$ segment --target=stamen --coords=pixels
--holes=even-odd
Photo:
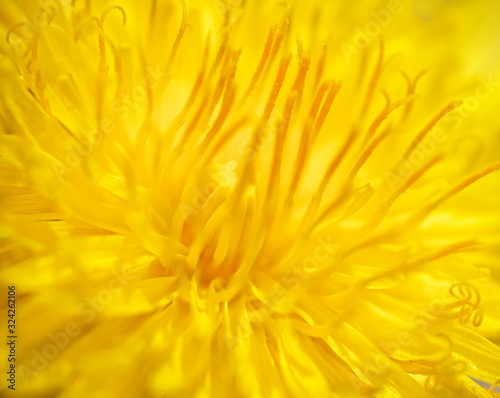
[[[365,229],[373,229],[379,225],[382,221],[388,212],[393,203],[410,187],[426,172],[433,166],[443,159],[444,155],[440,154],[433,157],[423,165],[407,179],[403,183],[390,197],[383,202],[375,213],[373,219],[365,224]]]
[[[190,122],[186,127],[179,141],[176,145],[173,150],[178,156],[182,152],[189,139],[195,130],[196,127],[201,120],[206,107],[209,102],[210,94],[208,91],[204,96]]]
[[[126,12],[122,7],[117,5],[113,5],[104,11],[99,19],[94,18],[98,26],[99,42],[100,56],[99,73],[103,78],[106,71],[106,52],[105,43],[104,26],[104,22],[106,17],[111,10],[117,9],[121,12],[122,16],[122,24],[125,25],[126,21]],[[110,42],[109,40],[106,41]]]
[[[261,76],[265,66],[269,58],[271,51],[272,45],[276,35],[276,27],[274,26],[270,28],[270,29],[266,40],[261,58],[256,70],[246,91],[245,98],[253,91],[258,81]]]
[[[475,240],[467,240],[469,241],[464,241],[453,244],[447,245],[437,251],[433,254],[424,257],[418,260],[406,263],[396,267],[397,268],[390,269],[379,274],[368,278],[361,282],[361,286],[365,288],[371,283],[382,278],[390,277],[395,274],[408,272],[414,270],[420,266],[425,265],[444,257],[478,245]],[[360,248],[366,246],[370,243],[368,241],[349,250],[349,254]]]
[[[299,70],[293,85],[292,87],[292,91],[296,91],[300,94],[301,91],[305,82],[305,78],[310,66],[310,54],[308,53],[304,53],[300,58],[300,65]]]
[[[304,126],[302,133],[297,155],[294,166],[294,171],[286,202],[286,207],[289,208],[292,206],[296,190],[303,174],[306,162],[310,152],[311,138],[315,121],[318,115],[322,101],[327,89],[327,85],[323,84],[319,89],[314,100]],[[310,60],[309,55],[305,55],[302,60],[300,71],[296,81],[294,85],[294,89],[298,90],[302,89],[309,66]],[[333,83],[331,85],[333,88]]]
[[[220,99],[227,81],[229,78],[233,79],[237,64],[241,52],[237,52],[229,55],[226,59],[224,66],[225,67],[221,72],[214,93],[210,93],[208,89],[199,105],[196,113],[186,128],[178,144],[173,150],[177,152],[182,151],[195,129],[195,128],[202,119],[204,124],[208,123]],[[234,68],[234,71],[230,73],[226,73],[226,68]],[[202,82],[201,75],[202,71],[200,69],[200,86]],[[199,88],[196,85],[194,93],[196,94]]]
[[[365,71],[367,71],[368,59],[369,55],[367,49],[365,48],[362,52],[362,56],[360,62],[357,81],[356,84],[359,89],[362,85],[364,78],[369,74]]]
[[[388,126],[383,132],[373,139],[370,143],[365,149],[358,160],[355,164],[347,178],[344,184],[347,190],[351,186],[354,179],[359,170],[368,159],[376,148],[389,134],[392,126]]]
[[[366,147],[364,151],[358,160],[355,164],[344,183],[338,196],[328,204],[324,211],[317,217],[313,223],[313,228],[315,227],[327,217],[329,213],[339,206],[348,197],[355,177],[359,170],[362,166],[367,160],[378,145],[387,137],[391,129],[390,125],[384,132],[380,134]]]
[[[102,106],[105,87],[105,82],[108,68],[106,64],[106,48],[105,43],[108,42],[114,54],[116,62],[117,56],[117,52],[115,47],[112,43],[106,36],[104,32],[103,25],[104,20],[98,19],[94,17],[92,20],[96,22],[98,28],[97,31],[99,40],[100,58],[98,74],[97,81],[97,107],[96,112],[98,124],[99,124],[102,117]],[[78,31],[75,40],[77,40],[80,31]]]
[[[344,142],[336,156],[332,159],[328,167],[325,172],[317,190],[313,196],[306,212],[305,221],[309,220],[313,218],[321,202],[324,192],[334,173],[349,150],[358,135],[358,130],[352,130]]]
[[[427,69],[423,69],[419,74],[418,73],[412,83],[411,79],[407,73],[403,71],[400,71],[401,74],[405,79],[407,83],[407,96],[415,95],[416,91],[416,86],[418,82],[428,71]],[[410,113],[414,103],[410,103],[405,106],[407,107],[406,108],[402,119],[404,122],[408,117]]]
[[[123,26],[126,24],[127,18],[125,10],[120,6],[118,5],[113,5],[106,9],[102,14],[100,20],[102,25],[103,25],[106,17],[112,10],[117,9],[121,12],[122,16],[122,24]]]
[[[208,76],[214,76],[216,71],[218,68],[227,50],[229,39],[235,24],[237,21],[237,17],[235,17],[232,22],[228,25],[224,34],[223,39],[215,58],[210,70]]]
[[[316,139],[326,119],[331,108],[333,102],[339,90],[340,90],[341,84],[332,83],[327,96],[319,112],[319,114],[314,122],[311,135],[308,141],[303,144],[304,150],[307,151],[304,156],[305,156],[304,163],[301,167],[301,169],[305,169],[305,163],[308,158],[310,150],[314,145]],[[292,204],[293,204],[293,200],[299,180],[298,179],[296,185],[291,187],[295,190],[290,191],[287,204],[286,211],[289,211]],[[309,217],[312,213],[306,213],[305,219]],[[297,177],[300,179],[302,173]],[[309,223],[304,222],[304,226]],[[302,141],[301,143],[301,149],[302,147]],[[321,99],[318,100],[321,102]],[[314,111],[317,113],[317,110]]]
[[[102,20],[96,19],[98,18],[93,18],[95,22],[96,22],[98,27],[98,31],[99,49],[100,53],[99,72],[99,76],[104,76],[106,69],[106,51],[104,33]]]
[[[271,168],[267,191],[267,197],[265,203],[269,204],[268,209],[272,205],[276,203],[275,196],[276,191],[280,183],[280,172],[282,160],[282,156],[285,139],[287,134],[292,113],[295,104],[298,97],[298,93],[296,90],[292,90],[287,99],[284,109],[283,120],[280,120],[277,127],[275,143]]]
[[[175,118],[169,125],[163,135],[166,138],[163,147],[171,148],[175,135],[179,130],[185,121],[185,118],[193,105],[197,97],[204,82],[207,65],[210,51],[210,33],[208,33],[206,42],[204,54],[198,74],[193,87],[188,98],[179,114]]]
[[[442,118],[462,104],[462,101],[451,101],[448,105],[443,108],[420,132],[413,141],[410,145],[405,154],[402,158],[408,158],[421,141],[422,141],[431,130]]]
[[[248,183],[254,169],[253,167],[256,155],[258,152],[262,143],[262,136],[273,110],[278,96],[280,92],[292,57],[288,54],[281,61],[277,75],[261,119],[254,130],[248,146],[247,155],[244,161],[242,173],[240,178],[236,187],[236,194],[233,196],[234,200],[233,205],[236,205],[236,200],[242,193],[244,188]]]
[[[277,31],[273,44],[270,57],[265,69],[268,70],[274,62],[274,58],[275,59],[277,55],[282,42],[288,30],[289,21],[287,17],[283,18]]]
[[[426,212],[431,211],[443,203],[469,186],[475,182],[488,175],[492,173],[500,170],[500,162],[491,165],[469,177],[460,183],[443,195],[433,203],[432,203],[424,209]]]
[[[381,75],[383,66],[384,50],[384,44],[382,40],[380,40],[379,45],[379,57],[370,82],[364,104],[362,110],[361,114],[361,118],[366,115],[372,101],[374,93]]]
[[[418,97],[411,96],[404,98],[398,101],[391,105],[390,104],[390,98],[388,94],[384,91],[382,92],[386,99],[386,105],[384,109],[373,122],[367,132],[365,140],[365,144],[373,136],[384,120],[386,120],[393,111],[397,109],[403,105],[407,104],[415,100]]]
[[[461,324],[466,324],[473,315],[472,323],[476,328],[482,323],[484,311],[480,306],[481,298],[477,289],[468,283],[458,283],[452,285],[450,288],[450,293],[452,297],[459,299],[459,301],[445,305],[444,309],[448,311],[453,311],[450,313],[444,313],[442,318],[451,319],[458,318]]]
[[[405,80],[407,84],[407,95],[411,95],[412,87],[412,82],[410,77],[405,71],[401,70],[399,72]]]
[[[477,240],[468,240],[461,242],[457,243],[446,246],[434,254],[427,257],[423,261],[427,262],[431,262],[446,256],[460,251],[472,247],[477,246]]]
[[[332,105],[341,87],[341,83],[336,84],[332,83],[328,94],[322,106],[316,121],[315,121],[312,133],[313,140],[315,140],[324,124],[328,115]]]
[[[156,9],[158,1],[159,0],[152,0],[152,4],[149,19],[150,19],[149,24],[149,33],[151,36],[151,34],[155,25],[155,21]]]
[[[411,94],[415,94],[416,86],[420,79],[428,73],[428,69],[424,69],[418,73],[413,82],[411,89]]]
[[[226,76],[223,83],[225,88],[221,106],[217,117],[212,126],[211,126],[202,142],[195,151],[196,155],[195,156],[197,163],[202,156],[212,142],[218,132],[223,125],[231,109],[235,95],[235,91],[233,85],[239,54],[237,54],[231,65],[228,68],[227,72],[222,73]]]
[[[273,86],[261,119],[261,122],[259,127],[255,129],[253,136],[252,143],[252,152],[256,152],[260,146],[261,140],[262,129],[268,121],[271,115],[286,75],[290,61],[291,57],[289,55],[283,58],[279,68],[278,73]]]
[[[227,61],[221,71],[221,73],[211,100],[203,118],[203,122],[202,123],[204,128],[208,124],[213,115],[214,110],[219,102],[225,87],[226,87],[229,78],[235,74],[238,61],[239,60],[240,52],[232,53],[227,57]]]
[[[171,67],[175,59],[179,46],[184,34],[187,27],[187,9],[186,4],[184,0],[180,0],[182,8],[182,22],[175,40],[170,53],[167,63],[166,67],[167,73],[170,72]]]
[[[298,58],[299,58],[299,62],[302,62],[302,60],[304,56],[304,49],[303,42],[299,34],[297,33],[296,41]]]
[[[388,209],[401,194],[402,194],[412,185],[427,171],[433,166],[437,163],[444,158],[444,155],[440,154],[435,156],[428,161],[415,172],[406,180],[404,182],[382,205],[383,209]]]
[[[328,49],[328,45],[324,44],[322,48],[322,52],[320,58],[318,62],[315,79],[315,82],[313,88],[315,89],[319,84],[322,78],[327,57]]]

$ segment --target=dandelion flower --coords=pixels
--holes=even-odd
[[[19,2],[8,0],[1,4],[1,81],[0,89],[1,141],[0,169],[1,281],[15,293],[15,313],[6,305],[1,313],[15,322],[14,361],[8,363],[9,345],[2,347],[2,373],[15,367],[15,375],[2,385],[25,397],[492,397],[500,378],[500,213],[498,74],[498,1],[362,1],[358,2],[206,0],[155,1],[49,0]]]

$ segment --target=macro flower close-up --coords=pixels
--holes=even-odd
[[[483,397],[500,397],[500,51],[500,2],[496,0],[142,0],[3,0],[0,5],[0,270],[2,301],[1,396],[79,398]]]

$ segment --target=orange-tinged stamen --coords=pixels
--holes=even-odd
[[[315,83],[313,88],[316,88],[319,84],[321,80],[323,75],[327,57],[328,51],[328,45],[324,44],[322,48],[322,52],[317,66],[315,79]]]
[[[213,141],[215,137],[222,127],[227,118],[232,107],[235,95],[235,91],[232,85],[232,81],[234,78],[234,74],[236,66],[230,71],[227,85],[222,101],[221,107],[217,116],[213,124],[209,129],[205,137],[202,142],[199,146],[195,151],[196,153],[195,158],[197,162],[198,162],[202,155]]]
[[[293,109],[299,93],[295,90],[292,90],[287,99],[284,109],[283,119],[278,122],[272,162],[270,174],[267,191],[267,198],[265,202],[270,206],[275,204],[275,194],[280,183],[280,173],[284,143],[288,130]]]
[[[326,98],[320,110],[316,120],[313,127],[312,134],[312,138],[314,141],[317,137],[323,126],[330,111],[332,105],[341,87],[341,83],[331,83],[330,89]]]
[[[228,80],[233,79],[235,74],[238,60],[239,60],[240,52],[236,52],[238,53],[233,53],[228,56],[221,73],[208,107],[203,118],[202,126],[205,127],[209,122],[212,117],[216,107],[220,100],[224,91],[224,89],[228,83]]]
[[[293,204],[293,199],[304,170],[310,150],[311,140],[311,135],[313,131],[314,124],[319,112],[321,104],[326,93],[328,85],[324,82],[320,87],[316,95],[305,123],[302,133],[297,155],[294,166],[294,171],[286,202],[286,207],[290,209]],[[309,56],[304,56],[301,66],[302,72],[300,75],[301,79],[296,82],[296,87],[303,84],[309,65]]]
[[[248,145],[247,155],[244,160],[242,167],[241,177],[238,181],[237,188],[237,193],[233,197],[233,205],[237,206],[237,198],[240,196],[252,177],[253,167],[256,157],[262,143],[262,137],[265,133],[265,129],[274,108],[277,99],[282,87],[291,59],[291,55],[287,54],[281,61],[276,78],[261,118],[253,132]]]
[[[308,140],[303,143],[303,145],[301,140],[301,148],[304,147],[304,153],[300,173],[297,177],[297,181],[295,185],[292,185],[287,200],[286,213],[290,210],[296,190],[306,164],[308,157],[318,135],[327,117],[333,102],[340,88],[341,84],[331,83],[328,94],[315,120],[313,120],[313,126],[311,134]],[[313,109],[316,115],[318,111],[315,107],[316,104],[313,104]],[[318,102],[322,102],[320,98]],[[292,180],[293,183],[296,180]]]
[[[261,143],[261,139],[262,131],[264,127],[268,122],[274,108],[276,101],[283,84],[288,68],[291,58],[290,54],[282,59],[278,72],[265,108],[258,127],[254,131],[251,141],[251,150],[249,155],[252,159],[260,147]]]
[[[216,54],[216,56],[210,69],[208,76],[214,76],[216,71],[221,63],[226,52],[229,44],[229,39],[235,24],[238,21],[236,17],[227,27],[223,37],[222,42]]]
[[[275,37],[269,58],[269,60],[266,65],[265,69],[269,70],[269,69],[274,62],[275,59],[281,46],[281,44],[286,34],[288,29],[289,21],[287,18],[283,18],[278,29],[276,34]]]
[[[245,97],[247,97],[254,89],[261,76],[265,66],[270,56],[273,42],[276,35],[276,27],[274,26],[270,28],[270,29],[266,40],[261,58],[259,63],[248,87],[246,93]]]

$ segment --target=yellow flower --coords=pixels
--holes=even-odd
[[[8,343],[2,350],[3,389],[15,389],[19,397],[488,397],[498,395],[495,386],[500,376],[500,226],[499,127],[498,1],[395,0],[350,2],[218,0],[144,1],[62,0],[18,1],[2,1],[0,29],[7,40],[0,45],[1,91],[0,221],[2,289],[10,299],[2,313],[8,320]]]

